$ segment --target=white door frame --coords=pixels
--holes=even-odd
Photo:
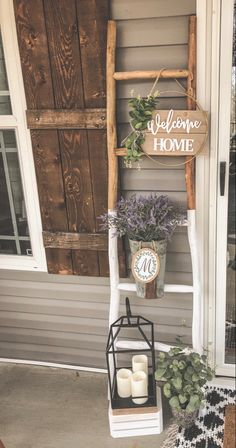
[[[221,13],[220,56],[220,80],[219,89],[220,93],[219,100],[219,123],[218,168],[217,197],[216,215],[216,219],[218,230],[216,237],[216,333],[216,344],[215,348],[216,362],[216,372],[221,375],[232,376],[235,374],[235,365],[225,363],[225,331],[226,309],[226,301],[222,299],[226,298],[227,272],[227,227],[228,205],[229,154],[230,134],[231,91],[232,61],[233,20],[233,16],[234,0],[221,0]],[[224,196],[220,196],[219,187],[219,164],[222,160],[226,162],[226,175],[225,192]]]
[[[205,205],[199,206],[205,211],[200,214],[201,218],[199,236],[201,243],[202,257],[204,264],[203,268],[204,282],[204,336],[205,346],[208,350],[212,363],[216,366],[216,375],[231,376],[235,375],[235,366],[224,364],[225,316],[225,302],[222,298],[226,292],[226,252],[227,230],[228,185],[226,185],[224,197],[220,197],[220,208],[217,204],[219,192],[219,161],[227,161],[226,179],[228,175],[229,150],[225,149],[229,146],[230,117],[231,73],[230,66],[232,62],[232,27],[233,19],[232,15],[233,5],[233,0],[197,0],[198,29],[198,64],[201,71],[197,76],[201,81],[197,99],[204,104],[204,96],[202,100],[200,95],[204,95],[204,74],[205,76],[205,100],[206,107],[210,112],[210,156],[202,162],[198,158],[197,179],[197,186],[200,182],[201,200]],[[223,260],[219,266],[219,254],[216,258],[216,253],[221,253]],[[217,233],[216,225],[217,221],[221,231]]]

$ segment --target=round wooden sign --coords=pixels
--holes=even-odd
[[[151,249],[147,248],[142,248],[137,252],[133,255],[131,268],[133,275],[138,282],[148,283],[154,280],[158,276],[160,269],[160,259],[157,253]]]

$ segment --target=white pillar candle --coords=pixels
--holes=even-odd
[[[133,374],[131,378],[131,383],[132,401],[136,404],[144,404],[148,399],[148,385],[147,376],[145,372],[142,371],[138,371],[134,373]],[[140,396],[145,396],[147,397],[134,399],[134,397],[142,397]]]
[[[134,355],[132,358],[132,368],[133,372],[140,371],[141,371],[145,372],[148,377],[148,357],[145,355]]]
[[[132,374],[131,370],[122,368],[123,369],[118,370],[117,375],[117,389],[118,395],[122,398],[126,398],[131,396],[131,378]]]

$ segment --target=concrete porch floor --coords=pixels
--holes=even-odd
[[[0,438],[7,448],[159,448],[166,435],[165,431],[160,435],[118,439],[111,438],[109,432],[106,395],[107,391],[107,375],[43,367],[9,364],[0,364]],[[167,426],[169,417],[164,415],[164,425]]]

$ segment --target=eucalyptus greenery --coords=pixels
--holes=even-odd
[[[152,94],[148,95],[146,99],[139,96],[130,99],[128,103],[131,109],[129,113],[130,119],[131,117],[130,123],[132,130],[130,134],[124,139],[122,143],[127,149],[127,154],[124,158],[126,166],[131,166],[132,162],[139,162],[142,155],[143,155],[142,146],[145,140],[145,135],[143,131],[146,131],[148,122],[152,118],[152,114],[156,107],[158,101],[157,99],[159,92],[157,91]]]
[[[141,195],[137,197],[134,193],[130,198],[125,199],[121,198],[116,207],[116,213],[108,214],[107,213],[101,216],[103,230],[110,228],[115,228],[118,236],[121,237],[125,235],[131,240],[147,242],[170,239],[177,225],[184,221],[187,217],[180,207],[170,201],[169,197],[164,195],[151,194],[145,197]]]
[[[182,411],[183,409],[187,411],[187,413],[191,413],[199,409],[204,398],[204,393],[203,386],[214,377],[214,373],[208,364],[206,354],[200,355],[198,353],[179,347],[174,347],[167,353],[160,352],[157,362],[156,380],[165,382],[163,389],[164,394],[169,400],[169,404],[174,411]]]

